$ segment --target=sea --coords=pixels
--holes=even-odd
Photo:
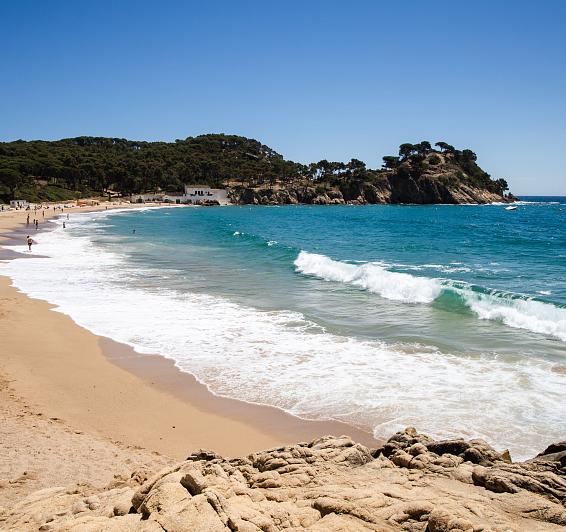
[[[73,214],[53,221],[53,230],[38,233],[32,253],[0,264],[0,274],[9,275],[17,288],[35,298],[47,300],[88,330],[131,346],[141,354],[161,354],[206,385],[212,393],[252,403],[272,405],[302,418],[340,420],[385,438],[410,425],[436,438],[483,438],[498,449],[509,448],[514,459],[529,458],[566,436],[566,197],[524,197],[511,212],[505,205],[351,206],[282,206],[174,207]]]

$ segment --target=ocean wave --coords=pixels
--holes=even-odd
[[[348,284],[369,291],[387,299],[408,303],[432,304],[434,302],[441,308],[454,311],[469,309],[480,319],[500,322],[510,327],[522,329],[560,339],[566,342],[566,308],[517,294],[475,286],[465,282],[446,279],[415,276],[407,273],[390,271],[381,264],[372,263],[354,264],[334,260],[324,255],[301,251],[294,263],[297,271],[302,274],[316,277],[324,280]],[[423,265],[424,268],[438,265]]]
[[[491,291],[484,293],[467,290],[462,292],[466,304],[480,319],[498,321],[510,327],[523,329],[544,335],[551,336],[566,342],[566,308],[547,303],[528,297],[496,291]]]
[[[350,284],[380,295],[385,298],[410,303],[429,303],[435,300],[443,289],[438,280],[415,276],[405,273],[392,272],[375,263],[368,263],[357,265],[333,260],[323,255],[301,251],[294,263],[300,273],[317,277],[326,280]]]

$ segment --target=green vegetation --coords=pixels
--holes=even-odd
[[[480,189],[484,189],[502,196],[509,188],[506,179],[492,180],[490,175],[477,165],[477,156],[471,149],[458,150],[444,142],[437,142],[438,151],[433,149],[427,140],[417,144],[404,143],[399,147],[399,158],[389,157],[384,157],[384,169],[393,168],[399,173],[418,179],[427,174],[432,177],[439,171],[439,180],[444,183],[450,183],[450,186],[456,186],[458,181]],[[455,169],[458,179],[454,178],[453,173]],[[426,169],[424,163],[433,168]]]
[[[81,137],[50,142],[40,141],[0,143],[0,198],[6,200],[17,196],[26,199],[46,199],[58,187],[74,196],[90,195],[95,191],[102,195],[110,190],[125,194],[161,190],[172,192],[181,192],[184,183],[196,183],[220,186],[229,181],[243,181],[247,183],[259,183],[295,177],[300,173],[301,165],[288,161],[268,147],[254,140],[231,135],[203,135],[198,137],[178,140],[173,143],[157,142],[141,142],[115,138]],[[50,188],[42,186],[41,182],[48,184]]]
[[[305,165],[286,160],[277,152],[255,140],[239,136],[219,134],[208,134],[168,143],[136,141],[116,138],[82,137],[52,141],[17,141],[0,144],[0,199],[5,201],[16,197],[32,201],[53,200],[64,200],[98,194],[102,195],[111,191],[126,195],[133,193],[153,191],[180,192],[185,183],[202,184],[219,187],[228,185],[257,186],[303,182],[329,186],[350,181],[383,182],[393,175],[403,178],[419,179],[424,176],[444,182],[457,183],[456,175],[466,184],[502,195],[508,187],[504,179],[494,180],[476,164],[476,154],[467,149],[461,151],[444,142],[436,142],[436,151],[427,140],[416,144],[405,143],[400,146],[398,156],[385,156],[382,169],[370,170],[361,160],[351,159],[348,163],[324,161]]]

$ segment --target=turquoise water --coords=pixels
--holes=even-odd
[[[193,373],[214,392],[239,399],[278,406],[303,417],[341,419],[384,436],[408,424],[438,436],[481,436],[495,444],[508,445],[517,456],[526,456],[566,433],[566,375],[560,373],[566,362],[566,198],[529,198],[513,212],[502,206],[306,206],[149,209],[145,211],[78,215],[67,222],[67,228],[40,235],[37,251],[51,258],[26,260],[26,274],[21,264],[11,272],[16,284],[29,293],[50,300],[91,330],[133,345],[139,352],[158,352],[175,360],[180,369]],[[78,304],[77,291],[86,295]]]
[[[559,339],[566,340],[566,324],[554,333],[555,320],[545,314],[566,307],[566,205],[553,205],[525,205],[510,213],[501,207],[441,206],[411,207],[383,206],[351,207],[240,207],[220,209],[178,209],[149,211],[142,215],[122,214],[113,217],[104,234],[122,239],[119,250],[140,266],[150,265],[177,273],[167,283],[177,289],[225,296],[240,303],[264,310],[296,310],[329,330],[343,334],[399,341],[416,341],[463,352],[494,350],[516,354],[518,341],[522,350],[539,351],[542,343],[558,359],[566,353]],[[548,308],[525,310],[524,330],[504,326],[506,315],[484,322],[466,303],[468,293],[483,296],[495,306],[532,301],[548,304]],[[329,264],[329,272],[314,264],[310,274],[298,274],[295,262],[302,251],[357,266],[369,263],[379,266],[375,272],[367,272],[367,287],[345,282],[341,276],[340,264]],[[383,273],[381,269],[425,279],[444,279],[463,283],[459,292],[447,286],[433,299],[428,284],[412,286],[412,279],[392,278],[385,281],[392,293],[386,297],[371,290],[372,273],[378,280]],[[95,242],[115,249],[116,241],[108,242],[102,237]],[[537,327],[536,321],[545,322],[548,316],[548,327]]]

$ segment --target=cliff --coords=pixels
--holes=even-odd
[[[268,205],[297,204],[334,205],[345,204],[354,205],[377,204],[483,204],[514,201],[512,197],[503,196],[486,190],[464,184],[449,186],[433,178],[425,177],[416,180],[411,178],[401,178],[392,175],[385,183],[377,185],[371,182],[350,180],[336,186],[318,187],[303,183],[299,183],[272,187],[237,187],[230,190],[231,203],[240,204]]]
[[[103,490],[94,490],[84,486],[74,488],[54,487],[39,491],[0,513],[0,526],[3,530],[120,531],[243,531],[250,532],[287,530],[334,531],[484,532],[565,530],[566,522],[566,442],[552,445],[533,460],[513,464],[507,452],[499,453],[481,440],[434,440],[409,428],[396,434],[381,448],[372,450],[343,437],[324,437],[311,442],[281,447],[235,459],[225,459],[210,451],[196,451],[184,461],[149,478],[141,471],[136,471],[128,481],[118,479]]]
[[[505,180],[494,180],[476,164],[476,154],[469,150],[459,151],[451,147],[445,151],[429,149],[415,150],[401,157],[384,157],[385,167],[380,170],[366,169],[364,163],[354,160],[347,164],[323,162],[311,166],[310,179],[301,178],[268,186],[236,186],[231,189],[231,198],[234,203],[267,205],[280,204],[351,204],[355,205],[383,203],[388,204],[460,204],[467,203],[480,204],[513,201],[513,195],[504,195],[508,185]]]

